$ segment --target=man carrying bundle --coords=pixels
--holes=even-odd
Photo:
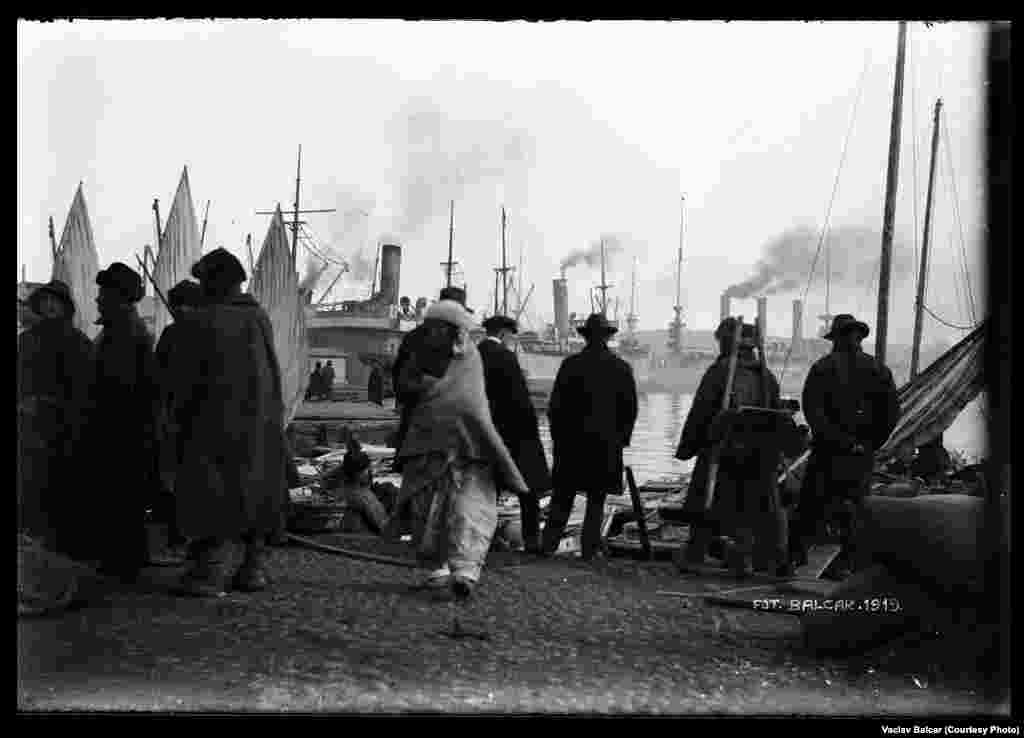
[[[181,582],[179,593],[196,596],[222,596],[230,584],[243,592],[266,589],[267,536],[279,529],[286,481],[282,382],[269,317],[252,296],[240,292],[246,277],[242,264],[223,248],[208,253],[192,267],[192,275],[200,281],[204,305],[182,321],[182,352],[175,364],[174,414],[181,426],[183,458],[176,479],[177,515],[181,533],[190,539],[190,568]],[[228,544],[239,539],[245,544],[244,560],[236,573],[228,570]]]
[[[68,515],[70,503],[74,497],[73,480],[69,473],[79,452],[92,390],[92,344],[88,337],[73,325],[75,307],[68,285],[55,280],[35,290],[27,299],[27,307],[40,319],[18,336],[17,386],[18,390],[18,500],[19,528],[51,548],[61,549],[67,524],[75,525],[74,515]]]
[[[691,538],[677,564],[682,568],[703,565],[714,533],[734,536],[735,544],[726,562],[737,576],[749,576],[755,569],[781,576],[791,575],[786,542],[786,518],[777,494],[777,475],[782,452],[783,432],[796,429],[790,415],[739,411],[740,407],[780,410],[779,384],[771,371],[753,354],[758,341],[755,325],[743,324],[738,345],[734,346],[737,319],[730,317],[723,320],[714,334],[720,345],[720,356],[704,375],[696,393],[681,434],[675,457],[684,461],[697,456],[682,513],[691,522]],[[710,511],[707,504],[709,474],[716,464],[717,468]],[[729,384],[729,366],[734,351],[735,363],[731,388]],[[728,392],[728,410],[723,410]]]

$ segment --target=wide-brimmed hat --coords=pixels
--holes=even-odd
[[[127,303],[136,303],[140,301],[144,294],[142,277],[132,268],[121,262],[114,262],[106,269],[99,272],[96,278],[96,285],[112,289]]]
[[[470,330],[475,327],[470,314],[464,306],[455,300],[445,299],[432,304],[426,312],[425,319],[441,320],[447,322],[460,328],[464,328]]]
[[[195,307],[201,304],[202,300],[202,292],[201,287],[197,283],[190,280],[182,280],[168,291],[167,297],[169,305],[173,307],[182,306]]]
[[[737,318],[731,316],[722,320],[719,325],[714,334],[715,338],[720,341],[725,340],[732,340],[735,334]],[[745,322],[741,328],[740,345],[752,346],[756,345],[757,339],[757,328],[755,324]]]
[[[516,320],[508,316],[502,315],[494,315],[489,317],[482,322],[482,326],[486,331],[496,333],[502,330],[507,330],[513,333],[518,333],[518,324]]]
[[[462,288],[454,286],[447,286],[441,289],[439,296],[439,300],[451,300],[457,302],[470,313],[475,312],[466,305],[466,291]]]
[[[53,295],[64,302],[70,315],[74,315],[75,311],[75,305],[68,285],[59,280],[52,280],[52,281],[39,287],[30,294],[26,301],[29,308],[36,314],[40,314],[38,303],[39,299],[45,294]]]
[[[191,275],[202,283],[222,287],[231,287],[242,284],[248,277],[239,259],[225,249],[221,247],[206,254],[191,267]]]
[[[867,324],[856,319],[853,315],[847,314],[841,314],[834,317],[830,330],[824,335],[824,339],[833,340],[852,331],[858,331],[862,334],[861,338],[865,338],[869,335],[870,330]]]
[[[592,313],[587,319],[583,326],[577,327],[577,332],[584,337],[599,336],[610,336],[617,332],[617,327],[611,325],[603,313]]]

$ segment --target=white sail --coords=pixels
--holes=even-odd
[[[165,298],[171,288],[179,282],[189,277],[191,266],[201,258],[200,236],[195,215],[186,166],[183,171],[164,229],[153,270],[153,278]],[[154,337],[158,340],[163,330],[172,320],[169,312],[158,296],[154,295]]]
[[[96,279],[99,269],[99,261],[81,183],[75,195],[64,226],[53,268],[52,279],[60,280],[69,286],[76,308],[74,325],[93,340],[99,332],[99,326],[95,325],[98,315],[96,300],[98,293]]]
[[[268,313],[272,324],[275,348],[282,375],[282,389],[285,407],[285,424],[291,421],[303,399],[307,387],[310,368],[307,320],[305,308],[305,296],[299,291],[299,282],[280,209],[279,207],[272,220],[249,285],[249,292]]]

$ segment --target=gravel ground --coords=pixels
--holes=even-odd
[[[593,564],[567,559],[541,561],[513,553],[493,553],[477,594],[468,604],[458,605],[416,588],[422,572],[289,547],[276,550],[270,570],[276,584],[269,592],[207,600],[174,598],[166,592],[180,569],[149,569],[136,589],[100,589],[90,605],[52,616],[19,620],[19,708],[27,710],[290,711],[497,713],[803,714],[814,715],[997,715],[1006,709],[982,697],[971,644],[919,638],[848,659],[820,659],[802,650],[797,617],[724,609],[657,594],[658,590],[697,591],[711,582],[680,578],[669,563],[642,563],[622,558]],[[411,559],[405,545],[326,536],[328,543]]]

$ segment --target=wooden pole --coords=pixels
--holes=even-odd
[[[296,191],[294,207],[293,233],[292,256],[292,262],[293,268],[296,263],[297,255],[297,240],[299,224],[300,179],[301,177],[301,143],[298,148],[297,172],[296,181]]]
[[[504,206],[502,208],[502,285],[503,289],[502,308],[502,314],[507,316],[508,312],[508,290],[506,246],[506,212]]]
[[[942,103],[941,97],[935,104],[930,166],[924,222],[924,231],[922,241],[922,250],[917,289],[917,297],[915,305],[915,317],[910,374],[910,380],[917,376],[919,365],[923,323],[923,311],[926,288],[931,221],[933,202],[933,188],[938,146],[939,128]]]
[[[251,241],[251,232],[246,237],[246,245],[249,259],[250,269],[250,279],[254,276],[255,270],[255,265],[254,258]]]
[[[649,561],[652,557],[652,550],[646,524],[646,518],[641,499],[639,495],[632,468],[628,466],[624,468],[633,508],[634,514],[637,520],[641,543],[645,558]]]
[[[890,142],[880,264],[876,345],[875,354],[878,362],[885,363],[888,320],[889,300],[895,203],[898,183],[899,160],[906,39],[906,22],[899,22],[897,58],[893,98],[893,107],[890,132]]]
[[[153,206],[152,206],[155,216],[156,240],[157,250],[160,251],[162,244],[162,226],[159,209],[159,202],[158,198],[154,198]]]
[[[733,342],[730,352],[727,380],[720,410],[724,412],[729,409],[735,377],[739,344],[741,339],[743,323],[743,316],[738,316],[733,337]],[[720,462],[719,457],[720,443],[716,443],[709,466],[705,504],[705,510],[710,511],[713,505],[715,490]]]
[[[454,201],[453,198],[450,202],[450,215],[449,240],[448,257],[446,275],[446,286],[451,288],[452,284],[453,248],[453,232],[454,210]]]
[[[200,244],[201,250],[205,241],[205,235],[207,228],[207,222],[210,205],[210,200],[208,200],[206,206],[202,226]]]
[[[56,268],[58,260],[58,246],[55,239],[55,233],[53,219],[50,215],[48,225],[48,231],[51,248],[51,254],[52,256],[54,269]]]

